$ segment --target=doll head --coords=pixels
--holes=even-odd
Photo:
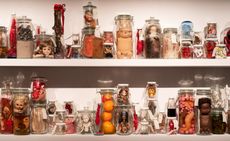
[[[93,11],[92,10],[89,10],[85,11],[85,13],[84,18],[86,22],[92,22],[94,20],[93,17]]]
[[[151,97],[155,96],[156,92],[155,87],[153,85],[149,85],[147,89],[148,95],[150,97]]]
[[[198,101],[200,112],[202,115],[206,115],[210,113],[211,111],[211,99],[207,98],[203,98],[199,99],[199,103]]]
[[[88,114],[83,114],[82,117],[83,123],[87,123],[90,122],[90,115]]]
[[[26,108],[27,108],[28,100],[25,98],[22,97],[20,98],[21,97],[17,98],[14,102],[14,111],[17,113],[21,113],[25,112]]]
[[[132,36],[132,31],[128,28],[121,28],[116,32],[118,32],[117,36],[118,34],[118,38],[131,38]]]

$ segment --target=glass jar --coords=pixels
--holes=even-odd
[[[196,97],[195,106],[197,106],[196,116],[197,118],[196,123],[197,121],[197,134],[204,135],[210,135],[212,131],[211,114],[211,90],[209,89],[197,89],[196,93]]]
[[[194,93],[192,89],[180,89],[178,93],[179,105],[179,133],[182,134],[194,134],[196,130],[195,129],[195,117],[194,98]]]
[[[227,123],[223,122],[223,109],[221,108],[215,108],[211,110],[213,111],[211,113],[212,119],[212,133],[215,134],[224,134],[226,129],[226,124]]]
[[[196,45],[202,45],[202,33],[204,32],[194,32],[193,40],[193,44]]]
[[[6,58],[7,57],[8,43],[8,38],[7,31],[6,27],[2,26],[0,26],[0,58]]]
[[[183,40],[181,44],[180,51],[180,58],[185,59],[189,59],[193,58],[193,48],[191,42],[192,41],[187,40]]]
[[[117,89],[117,93],[116,102],[117,104],[115,105],[130,105],[130,97],[129,88],[129,84],[118,84]]]
[[[157,100],[157,88],[158,84],[155,82],[147,82],[146,91],[147,96],[148,98],[147,97],[148,101],[150,99],[154,100]]]
[[[55,123],[64,123],[65,121],[66,115],[66,111],[64,110],[58,110],[60,109],[56,110],[55,115],[54,113],[55,116],[55,120],[54,118]]]
[[[56,111],[56,106],[55,102],[57,101],[54,100],[49,100],[47,106],[47,111],[48,115],[54,115],[54,114]]]
[[[101,97],[102,107],[100,115],[101,119],[101,131],[105,134],[114,134],[116,131],[115,126],[113,120],[114,110],[115,104],[113,96],[114,92],[114,90],[112,89],[101,89],[100,92]],[[98,125],[97,122],[96,124]]]
[[[97,18],[96,11],[97,7],[91,4],[93,3],[89,2],[88,3],[88,4],[84,6],[83,5],[84,15],[84,19],[85,27],[87,27],[96,28],[98,18],[97,20]]]
[[[217,38],[217,23],[207,23],[207,26],[205,28],[205,38]]]
[[[205,57],[205,51],[203,45],[194,45],[193,48],[193,58],[198,59],[206,58]]]
[[[33,54],[34,47],[33,36],[33,26],[31,22],[31,19],[29,19],[25,16],[21,17],[23,18],[18,18],[17,21],[17,58],[32,58]]]
[[[65,123],[56,123],[54,128],[52,134],[57,135],[65,135],[66,127]]]
[[[16,38],[17,35],[16,30],[17,30],[16,25],[16,14],[12,14],[11,17],[11,24],[9,36],[9,41],[10,47],[8,51],[8,58],[15,58],[17,57],[16,54],[17,36]]]
[[[94,132],[94,120],[93,115],[95,114],[91,111],[89,111],[88,107],[84,107],[84,110],[82,111],[78,111],[78,118],[79,116],[78,123],[78,130],[80,134],[93,134]],[[108,125],[107,127],[110,128],[108,127],[109,125],[109,124],[106,125]]]
[[[46,104],[46,85],[47,79],[43,77],[33,77],[32,80],[32,91],[31,95],[32,103],[35,104],[44,104],[42,105]]]
[[[230,57],[230,29],[230,25],[228,25],[229,27],[227,27],[223,30],[221,34],[222,38],[221,42],[222,41],[226,46],[227,50],[227,57]]]
[[[31,109],[31,133],[36,134],[44,134],[48,132],[48,118],[45,106],[37,105],[33,105]]]
[[[114,39],[113,32],[111,31],[104,31],[103,35],[103,39],[104,53],[104,57],[107,58],[113,58],[114,50]]]
[[[40,33],[42,34],[36,35],[35,36],[35,42],[37,43],[33,54],[33,58],[54,58],[54,52],[55,44],[54,39],[52,35],[48,35],[44,32]]]
[[[177,33],[177,28],[164,28],[163,33],[164,34],[163,37],[163,42],[162,53],[162,57],[165,59],[177,59],[179,56],[179,45]]]
[[[160,58],[161,41],[161,28],[159,22],[159,20],[155,19],[152,17],[151,16],[149,20],[146,20],[145,34],[144,35],[145,39],[144,43],[145,57],[148,58]]]
[[[75,118],[76,120],[75,115],[67,115],[65,120],[66,128],[66,134],[75,134],[76,132],[76,122]]]
[[[192,39],[193,35],[193,23],[190,21],[183,21],[181,24],[181,28],[180,26],[181,30],[181,40],[192,40],[193,38]]]
[[[219,41],[215,38],[207,38],[204,43],[204,45],[206,53],[206,58],[210,58],[208,59],[213,58],[212,55],[213,55],[213,51],[216,46],[218,42]]]
[[[133,17],[130,15],[119,15],[115,17],[115,21],[116,27],[115,26],[116,32],[116,50],[116,54],[118,59],[131,59],[133,56]]]
[[[30,114],[30,108],[29,93],[29,89],[26,89],[21,88],[17,89],[14,89],[13,92],[13,114],[14,116],[19,115],[20,115],[19,117],[19,119],[22,114],[22,117],[26,116]]]
[[[213,51],[212,57],[218,59],[223,59],[227,58],[227,52],[226,45],[224,44],[217,44]]]
[[[116,119],[115,123],[116,123],[117,134],[120,135],[128,135],[132,134],[133,130],[133,117],[131,111],[131,106],[116,106]]]
[[[94,45],[93,43],[95,38],[96,38],[94,34],[95,31],[94,28],[88,27],[90,28],[84,28],[83,31],[83,39],[82,44],[83,42],[82,46],[83,44],[81,52],[83,56],[84,57],[88,58],[92,58],[93,57],[93,53]]]
[[[50,133],[50,135],[53,131],[55,126],[55,122],[54,117],[56,116],[52,115],[48,115],[48,133]]]
[[[73,101],[64,101],[64,108],[66,111],[67,115],[71,115],[76,113],[76,111],[75,106]]]
[[[228,100],[228,105],[227,118],[227,133],[230,134],[230,100]]]
[[[13,132],[15,135],[29,135],[30,133],[30,116],[28,115],[14,115],[13,120],[14,125]]]
[[[148,111],[149,111],[148,107],[142,107],[140,110],[139,122],[138,127],[136,131],[136,133],[141,134],[147,134],[154,133],[154,129],[153,128],[150,124],[150,116]]]
[[[167,108],[167,116],[166,127],[166,131],[169,135],[176,134],[178,128],[177,113],[176,100],[174,98],[170,98],[168,99]]]

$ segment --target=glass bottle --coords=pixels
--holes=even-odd
[[[33,104],[42,104],[42,105],[46,104],[46,85],[47,79],[43,77],[33,77],[32,80],[32,88],[31,99]]]
[[[146,25],[144,37],[145,37],[144,43],[145,57],[148,58],[160,58],[161,41],[161,28],[159,22],[160,21],[151,17],[150,18],[149,20],[146,20]]]
[[[223,122],[223,109],[221,108],[213,108],[212,111],[211,116],[212,114],[212,133],[215,134],[224,134],[226,129],[226,124],[227,123]]]
[[[163,37],[163,42],[162,53],[162,57],[165,59],[177,59],[179,56],[179,43],[177,33],[177,28],[164,28],[163,33],[164,34]]]
[[[33,36],[33,32],[34,28],[31,22],[31,19],[29,19],[25,16],[21,17],[23,18],[18,18],[17,21],[17,58],[32,58],[34,47]]]
[[[85,26],[83,27],[88,27],[93,28],[95,29],[97,25],[98,20],[97,17],[97,7],[93,5],[92,6],[92,2],[88,2],[88,4],[84,6],[83,5],[84,15],[84,20]]]
[[[115,29],[116,42],[115,40],[116,46],[116,54],[118,59],[131,59],[133,56],[133,22],[133,17],[130,15],[119,15],[115,17],[115,22],[116,26]]]
[[[192,40],[193,38],[192,39],[193,35],[193,23],[190,21],[183,21],[181,24],[181,28],[180,26],[181,30],[181,40]]]
[[[185,59],[189,59],[193,58],[193,48],[190,40],[183,40],[181,44],[180,51],[180,58]]]
[[[6,58],[7,57],[8,43],[8,38],[7,31],[6,27],[2,26],[0,26],[0,58]]]
[[[33,53],[33,58],[54,58],[54,52],[55,44],[54,39],[52,35],[48,35],[44,32],[40,32],[42,33],[38,35],[35,35],[35,42],[37,43],[35,49]]]
[[[107,58],[113,58],[114,52],[114,39],[113,32],[111,31],[104,31],[103,36],[103,41],[104,53],[104,57]]]
[[[39,105],[33,105],[31,109],[31,133],[36,134],[44,134],[48,132],[48,117],[45,106]]]
[[[8,51],[8,58],[15,58],[17,57],[16,54],[17,37],[16,30],[17,32],[16,23],[17,18],[16,20],[16,14],[12,14],[11,17],[12,18],[11,21],[11,25],[10,29],[9,38],[10,47]]]
[[[193,48],[193,58],[196,59],[201,59],[206,57],[205,52],[203,45],[194,45]]]
[[[94,34],[95,31],[94,28],[90,27],[88,28],[84,28],[83,31],[83,36],[82,47],[81,54],[84,56],[82,57],[91,58],[93,57],[93,53],[94,45],[93,43],[95,38],[96,38]]]
[[[167,118],[166,131],[169,135],[176,134],[178,129],[177,113],[176,100],[174,98],[170,98],[168,99],[167,108]]]
[[[210,58],[208,59],[213,58],[212,55],[213,55],[213,51],[217,44],[218,44],[218,40],[215,38],[207,38],[204,43],[204,47],[206,52],[206,58]]]
[[[117,93],[116,102],[117,104],[115,105],[130,105],[130,97],[129,88],[129,84],[118,84],[117,89]]]
[[[227,52],[226,45],[224,44],[217,44],[213,51],[212,57],[218,59],[223,59],[227,58]]]
[[[179,133],[182,134],[194,134],[196,130],[195,129],[195,113],[194,100],[194,93],[192,89],[181,89],[178,91],[179,107]]]

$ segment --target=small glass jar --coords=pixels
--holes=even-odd
[[[195,117],[194,96],[194,91],[191,89],[181,89],[178,91],[179,107],[179,133],[182,134],[194,134],[196,130],[195,129]]]
[[[205,28],[205,38],[217,38],[217,23],[207,23],[207,26]]]
[[[221,108],[217,108],[212,109],[211,115],[212,117],[212,133],[215,134],[224,134],[226,129],[226,123],[223,122],[223,109]]]
[[[30,133],[30,116],[28,115],[14,115],[13,120],[14,125],[13,132],[15,135],[29,135]]]
[[[32,58],[33,54],[34,47],[33,36],[33,26],[31,22],[31,19],[29,19],[25,16],[21,17],[23,18],[18,18],[17,21],[17,58]]]
[[[76,113],[75,105],[73,101],[64,101],[64,108],[66,111],[67,115],[71,115]]]
[[[78,116],[79,116],[78,123],[78,130],[80,134],[93,134],[94,130],[94,123],[93,112],[91,111],[89,111],[88,107],[84,107],[84,110],[83,111],[79,111]],[[108,124],[107,123],[111,123],[108,121],[108,122],[105,124],[110,125]]]
[[[230,134],[230,100],[228,100],[228,105],[227,118],[227,133]]]
[[[87,27],[96,28],[98,18],[97,20],[97,18],[96,11],[97,7],[91,4],[93,3],[89,2],[88,3],[88,4],[84,6],[83,5],[84,15],[84,19],[85,27]]]
[[[179,43],[177,33],[177,28],[164,28],[163,33],[164,34],[163,37],[163,42],[162,53],[162,57],[165,59],[177,59],[179,56]]]
[[[141,134],[148,135],[146,134],[154,133],[154,130],[152,126],[151,127],[149,120],[150,122],[150,118],[148,110],[149,110],[148,107],[143,107],[142,109],[141,107],[140,114],[138,128],[137,127],[136,133]]]
[[[40,33],[42,34],[36,35],[35,36],[35,42],[37,43],[33,54],[33,58],[54,58],[54,52],[55,44],[54,39],[52,35],[48,35],[44,32]]]
[[[129,84],[118,84],[117,89],[117,94],[116,101],[117,105],[130,105],[130,97],[129,88]]]
[[[146,91],[147,96],[148,98],[146,99],[150,100],[149,99],[153,100],[157,100],[157,90],[158,84],[155,82],[147,82]]]
[[[192,39],[193,35],[193,23],[190,21],[183,21],[181,24],[181,28],[180,26],[181,30],[181,40],[192,40],[193,38]]]
[[[130,15],[119,15],[115,17],[115,21],[116,27],[115,26],[116,32],[116,50],[116,54],[118,59],[131,59],[133,56],[133,22],[133,17]]]
[[[111,31],[104,31],[103,36],[103,41],[104,53],[104,57],[107,58],[113,58],[114,50],[114,39],[113,32]]]
[[[224,44],[217,44],[213,51],[212,57],[218,59],[223,59],[227,58],[227,52],[226,45]]]
[[[204,45],[194,45],[193,48],[193,58],[197,59],[201,59],[206,57],[205,54],[205,50],[203,46]]]
[[[0,26],[0,58],[6,58],[7,57],[8,43],[8,38],[7,31],[6,27],[2,26]]]
[[[75,118],[76,120],[75,115],[67,115],[65,120],[66,128],[66,134],[75,134],[76,132],[76,122]]]
[[[66,124],[64,123],[56,123],[54,128],[52,134],[57,135],[65,135],[66,128]]]
[[[226,46],[227,50],[227,57],[230,57],[230,25],[227,26],[229,27],[227,27],[223,30],[221,34],[222,38],[221,42],[222,41]]]
[[[149,20],[146,20],[145,34],[144,35],[145,39],[144,43],[145,57],[148,58],[160,58],[161,41],[161,28],[159,22],[159,20],[155,19],[152,17],[151,16]]]
[[[215,38],[207,38],[204,43],[204,47],[206,52],[206,58],[210,58],[208,59],[213,58],[212,55],[213,55],[213,51],[216,46],[218,42],[219,41]]]
[[[32,80],[32,91],[31,95],[32,103],[35,104],[44,104],[42,105],[46,104],[46,85],[47,79],[43,77],[33,77]]]
[[[29,93],[29,89],[26,89],[21,88],[17,89],[14,89],[13,92],[13,114],[14,116],[19,115],[26,116],[30,114],[30,108]]]
[[[170,135],[176,134],[178,129],[177,113],[176,100],[174,98],[170,98],[168,99],[167,108],[167,116],[166,120],[167,118],[166,123],[166,132]]]
[[[47,106],[47,111],[48,115],[54,115],[56,111],[56,106],[55,102],[57,101],[53,100],[49,100]]]
[[[33,105],[31,109],[31,133],[36,134],[44,134],[48,132],[48,117],[45,106],[37,105]]]
[[[83,56],[84,57],[88,58],[92,58],[93,57],[93,53],[94,45],[93,43],[95,38],[96,38],[94,34],[95,30],[95,29],[90,27],[88,28],[84,28],[83,31],[83,35],[82,48],[81,52]]]
[[[115,123],[116,123],[117,134],[120,135],[128,135],[132,134],[133,130],[133,117],[131,111],[131,106],[117,106],[116,109],[116,119]]]
[[[183,40],[181,44],[180,51],[180,58],[183,59],[189,59],[193,58],[193,48],[191,42],[191,40]]]
[[[55,120],[54,118],[55,123],[64,123],[65,121],[66,115],[66,111],[64,110],[58,110],[60,109],[56,110],[55,115],[54,113],[55,116]]]

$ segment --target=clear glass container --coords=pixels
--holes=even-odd
[[[202,45],[203,41],[202,43],[202,36],[203,32],[194,32],[193,40],[193,44],[196,45]]]
[[[45,106],[37,105],[33,105],[31,108],[31,133],[36,134],[44,134],[48,132],[48,116],[46,111],[46,107]]]
[[[181,40],[192,40],[193,38],[193,23],[190,21],[183,21],[181,24],[181,28],[180,26],[181,30]]]
[[[163,37],[162,55],[162,58],[167,59],[177,59],[179,56],[179,41],[177,33],[177,28],[164,28],[163,33],[164,34]]]
[[[142,107],[140,111],[139,122],[138,127],[136,131],[137,134],[141,134],[145,135],[149,134],[154,133],[154,130],[150,123],[150,118],[149,111],[148,107],[143,107],[143,109]]]
[[[47,107],[47,111],[48,115],[54,115],[54,114],[56,111],[56,103],[55,105],[56,101],[54,100],[48,100]]]
[[[181,89],[178,91],[179,107],[179,133],[182,134],[194,134],[196,130],[195,129],[195,112],[194,101],[195,103],[194,95],[194,91],[191,89]]]
[[[54,119],[55,123],[64,123],[65,121],[66,115],[67,115],[65,110],[61,110],[57,109],[54,115],[55,115]]]
[[[14,89],[13,92],[13,114],[14,116],[19,115],[26,116],[30,114],[30,107],[29,94],[29,92],[30,94],[29,89],[21,88],[17,88],[19,89]]]
[[[93,115],[94,113],[87,108],[89,107],[84,107],[84,110],[82,111],[78,111],[78,118],[79,116],[78,123],[78,130],[80,134],[93,134],[94,132],[94,120]]]
[[[117,134],[120,135],[128,135],[132,134],[133,130],[133,115],[131,111],[132,106],[116,106],[115,115],[116,115],[116,122],[115,120]]]
[[[29,135],[30,133],[30,116],[28,115],[14,115],[13,120],[14,126],[13,130],[13,134],[18,135]]]
[[[54,50],[55,46],[54,37],[52,35],[48,35],[44,32],[40,33],[42,34],[36,35],[35,36],[35,42],[37,43],[33,54],[33,58],[54,58]]]
[[[17,58],[32,58],[33,54],[34,46],[33,38],[33,34],[34,28],[31,22],[31,19],[29,19],[25,16],[21,17],[23,18],[18,18],[17,21]]]
[[[66,134],[75,134],[77,132],[76,129],[77,125],[76,124],[76,120],[75,115],[67,115],[65,120],[66,128]]]
[[[193,48],[193,58],[196,59],[201,59],[206,57],[205,53],[205,49],[204,49],[203,45],[194,45]]]
[[[168,99],[167,108],[167,116],[166,127],[166,131],[169,135],[176,134],[178,129],[177,113],[177,111],[176,100],[174,98],[170,98]]]
[[[66,111],[67,115],[74,115],[76,113],[76,109],[75,105],[73,101],[64,101],[64,108]]]
[[[9,41],[10,47],[8,51],[8,58],[14,58],[18,57],[16,55],[16,50],[17,46],[16,48],[17,42],[17,36],[16,29],[17,31],[16,24],[16,14],[12,14],[11,17],[11,24],[9,36]]]
[[[145,32],[144,37],[145,38],[144,43],[145,57],[148,58],[160,58],[161,42],[161,28],[159,22],[159,20],[155,19],[152,17],[149,18],[151,19],[146,20]]]
[[[227,58],[227,49],[225,44],[217,44],[213,51],[212,57],[218,59],[223,59]]]
[[[33,104],[42,104],[42,105],[46,104],[46,85],[47,79],[43,77],[33,77],[32,80],[32,88],[31,99]]]
[[[114,54],[114,39],[113,32],[111,31],[104,31],[103,36],[103,41],[104,53],[104,57],[107,58],[113,58]]]
[[[223,109],[221,108],[215,108],[211,110],[213,111],[211,113],[212,119],[212,133],[215,134],[224,134],[226,129],[226,124],[227,123],[223,122]]]
[[[7,31],[6,27],[2,26],[0,26],[0,58],[6,58],[7,57],[8,45],[8,38]]]
[[[93,56],[94,43],[94,39],[96,38],[94,34],[95,30],[95,29],[90,27],[88,28],[84,28],[82,32],[83,32],[83,35],[82,48],[81,52],[82,56],[88,58],[92,58]]]
[[[93,3],[89,2],[88,3],[88,4],[84,6],[83,5],[84,15],[84,19],[85,27],[97,28],[96,27],[98,21],[97,16],[97,7],[91,4]]]
[[[227,57],[230,57],[230,22],[229,25],[227,25],[225,29],[221,32],[221,43],[224,43],[226,45],[227,51]]]
[[[207,23],[207,26],[205,28],[205,38],[217,38],[217,23]]]
[[[116,106],[117,105],[130,105],[130,95],[129,88],[129,84],[118,84],[117,89]]]
[[[143,58],[144,56],[144,36],[143,29],[137,29],[136,36],[136,54],[137,58]]]
[[[133,35],[133,17],[130,15],[119,15],[115,17],[115,25],[116,23],[115,31],[116,41],[115,39],[116,47],[116,54],[118,59],[131,59],[133,56],[133,40],[134,42]]]
[[[53,115],[48,115],[48,133],[52,134],[53,131],[55,126],[55,122],[54,117],[56,117],[52,114]]]
[[[191,41],[187,40],[183,40],[181,44],[180,51],[180,58],[183,59],[189,59],[193,58],[193,47],[191,43]]]
[[[66,124],[64,123],[56,123],[54,128],[52,134],[57,135],[65,135],[66,129]]]
[[[146,91],[147,96],[148,98],[146,99],[151,100],[149,99],[153,100],[157,100],[157,95],[158,91],[157,90],[158,84],[155,82],[147,82]]]
[[[218,40],[215,38],[207,38],[204,43],[204,47],[206,52],[206,58],[210,58],[209,59],[214,57],[212,57],[213,55],[213,51],[217,44],[218,44]]]

